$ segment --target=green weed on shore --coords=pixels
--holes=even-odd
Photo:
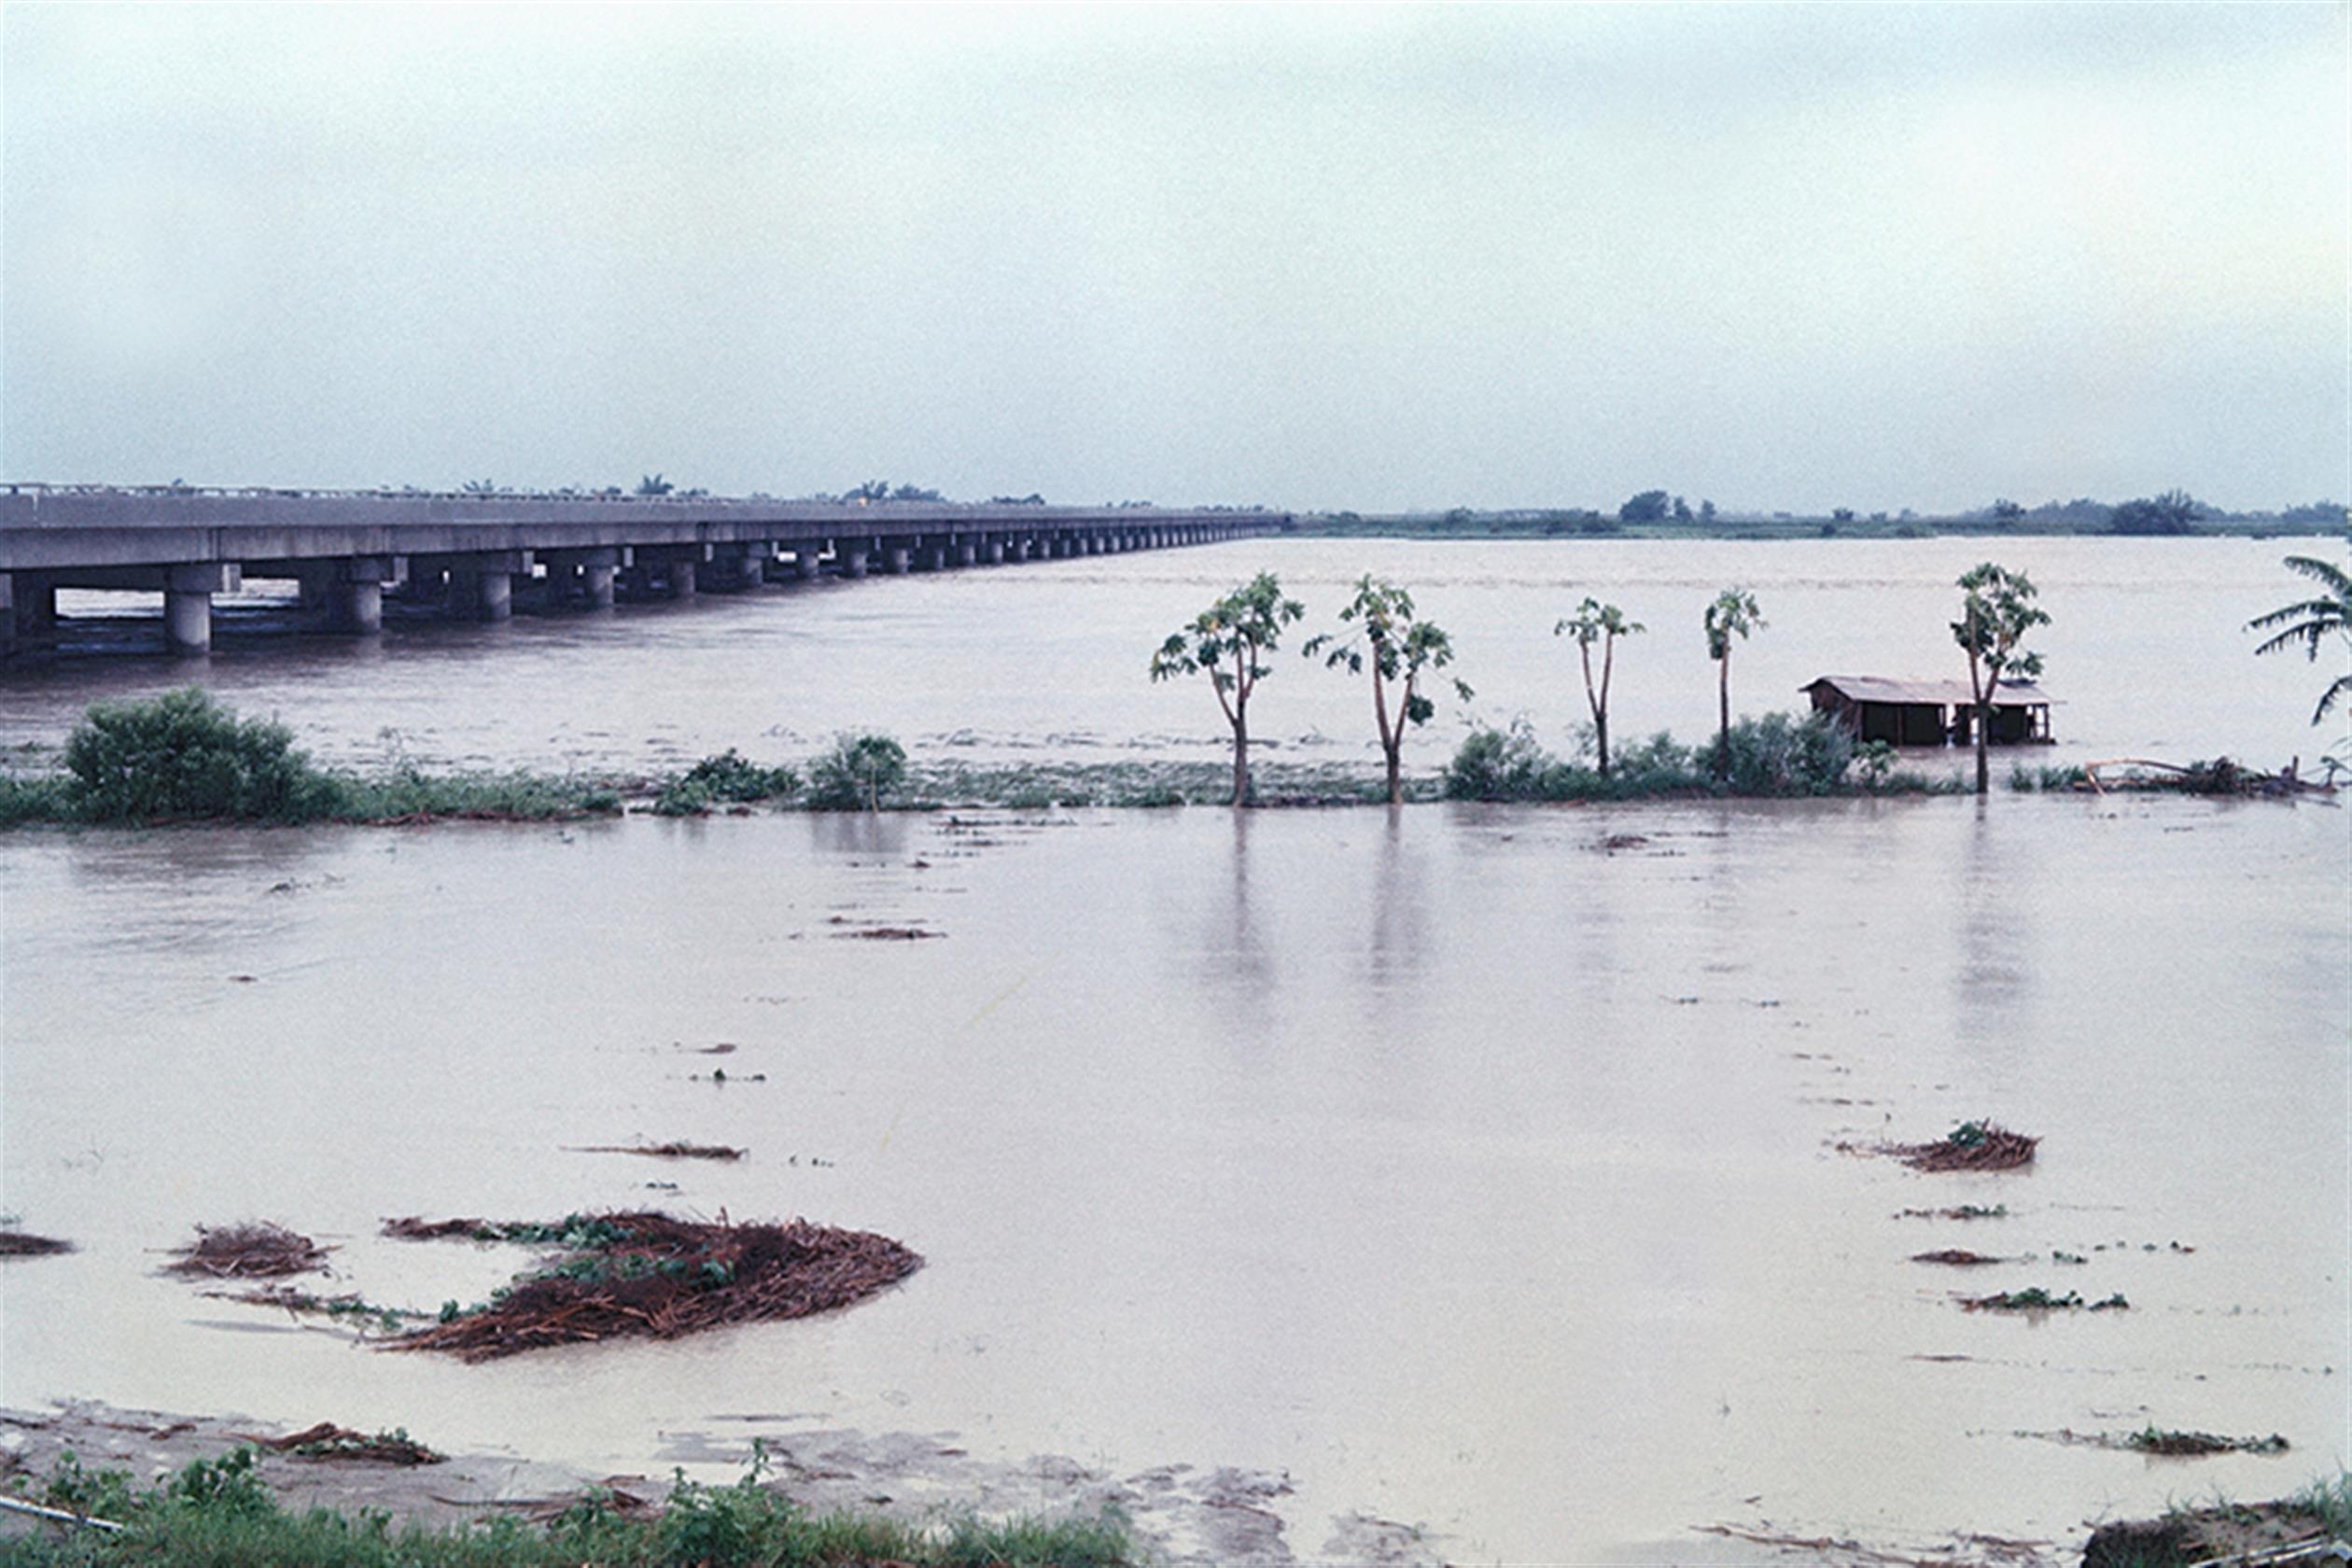
[[[216,1460],[197,1460],[155,1488],[138,1491],[124,1471],[86,1471],[71,1457],[25,1500],[121,1525],[120,1530],[59,1524],[59,1533],[0,1539],[0,1568],[1122,1568],[1140,1560],[1129,1530],[1115,1513],[1057,1519],[1019,1519],[995,1523],[966,1516],[936,1530],[920,1530],[876,1515],[813,1515],[761,1484],[762,1455],[739,1482],[711,1487],[679,1478],[665,1506],[654,1517],[623,1509],[613,1493],[594,1488],[543,1527],[505,1516],[478,1526],[399,1525],[383,1510],[285,1512],[259,1474],[253,1449],[240,1449]]]

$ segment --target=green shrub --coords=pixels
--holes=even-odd
[[[1473,730],[1458,749],[1445,775],[1445,793],[1448,798],[1487,801],[1516,801],[1544,798],[1544,780],[1560,764],[1542,748],[1524,721],[1514,721],[1507,731],[1482,726]]]
[[[903,786],[907,771],[905,751],[893,738],[880,734],[838,736],[833,749],[810,764],[808,799],[811,804],[824,809],[878,809],[883,800]]]
[[[677,781],[681,785],[701,789],[709,800],[731,803],[748,803],[791,796],[798,792],[802,782],[796,771],[788,766],[763,767],[749,762],[731,748],[720,754],[705,757]]]
[[[36,822],[59,822],[77,819],[81,814],[69,779],[53,776],[21,777],[0,773],[0,828]]]
[[[1729,793],[1741,796],[1814,796],[1840,792],[1845,786],[1845,773],[1855,755],[1852,733],[1829,715],[1816,710],[1799,721],[1780,712],[1739,721],[1729,730]]]
[[[175,818],[301,822],[334,814],[346,805],[343,782],[313,766],[306,753],[293,749],[291,731],[275,721],[239,718],[200,688],[189,687],[150,699],[99,703],[90,708],[66,743],[64,757],[77,810],[92,821],[118,822]]]

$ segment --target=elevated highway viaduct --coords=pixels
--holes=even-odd
[[[0,657],[37,652],[55,645],[58,589],[96,588],[161,594],[164,641],[175,652],[201,654],[211,647],[213,595],[238,591],[245,579],[292,579],[324,627],[359,636],[380,631],[387,592],[457,618],[497,622],[510,616],[518,590],[551,608],[609,609],[618,595],[670,597],[757,588],[773,579],[938,570],[1213,542],[1281,530],[1288,515],[1256,511],[893,502],[858,504],[717,497],[141,488],[0,485]]]

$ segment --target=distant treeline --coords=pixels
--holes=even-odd
[[[2269,537],[2277,534],[2342,533],[2347,528],[2347,508],[2331,499],[2288,506],[2276,511],[2224,512],[2178,489],[2157,496],[2109,503],[2086,497],[2027,507],[2003,497],[1967,512],[1927,516],[1910,509],[1862,513],[1845,507],[1823,513],[1723,511],[1710,499],[1696,504],[1663,491],[1643,491],[1608,513],[1589,508],[1453,509],[1441,512],[1361,513],[1351,511],[1300,513],[1296,528],[1303,533],[1350,537],[1574,538],[1580,537],[1721,539],[1925,538],[1942,533],[1965,534]]]

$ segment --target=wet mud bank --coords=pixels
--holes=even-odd
[[[649,1472],[678,1465],[749,1465],[757,1439],[774,1478],[764,1484],[812,1514],[881,1515],[918,1528],[965,1515],[1096,1518],[1113,1509],[1129,1523],[1143,1560],[1163,1563],[1277,1568],[1298,1562],[1338,1561],[1399,1568],[1444,1562],[1443,1544],[1414,1528],[1351,1511],[1297,1541],[1282,1506],[1294,1491],[1286,1475],[1173,1463],[1124,1476],[1049,1454],[1009,1463],[977,1459],[947,1434],[777,1431],[756,1416],[726,1419],[727,1431],[668,1434]],[[70,1453],[86,1471],[121,1470],[144,1487],[198,1460],[215,1460],[244,1447],[257,1449],[257,1471],[285,1510],[384,1511],[395,1520],[446,1526],[506,1517],[543,1523],[599,1490],[622,1510],[647,1513],[661,1507],[672,1482],[647,1473],[603,1475],[500,1453],[436,1454],[419,1445],[304,1440],[319,1429],[289,1432],[235,1416],[186,1416],[77,1401],[42,1409],[0,1409],[0,1497],[33,1497]],[[19,1515],[0,1514],[0,1538],[59,1527]],[[324,1422],[330,1438],[350,1435]]]

